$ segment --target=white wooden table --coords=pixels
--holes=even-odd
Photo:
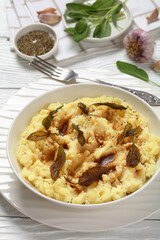
[[[127,227],[120,228],[115,230],[105,232],[93,233],[82,233],[70,232],[49,227],[39,223],[22,214],[13,207],[0,195],[0,239],[6,240],[11,239],[39,239],[56,239],[54,240],[63,239],[112,239],[148,239],[160,239],[160,210],[153,214],[148,218],[140,222]],[[21,88],[25,86],[25,85],[42,77],[40,73],[30,68],[25,60],[21,59],[14,53],[10,51],[9,44],[7,40],[7,27],[4,4],[5,0],[1,0],[0,3],[0,72],[0,107],[15,93]],[[71,60],[65,61],[61,61],[59,65],[76,69],[96,68],[104,70],[107,69],[114,72],[117,71],[115,64],[116,60],[130,61],[126,55],[125,50],[120,46],[106,50],[102,50],[94,54],[89,54],[86,56],[81,56]],[[141,65],[149,74],[150,78],[160,84],[160,75],[153,72],[150,68],[151,62],[146,64]],[[160,59],[160,31],[152,34],[157,38],[155,49],[155,53],[153,59],[155,61]]]

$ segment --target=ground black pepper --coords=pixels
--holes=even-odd
[[[52,37],[46,32],[40,31],[33,31],[19,38],[17,42],[17,47],[21,53],[31,56],[33,56],[38,55],[36,56],[42,55],[48,52],[52,49],[54,45],[54,41]]]

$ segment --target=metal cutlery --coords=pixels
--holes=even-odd
[[[98,79],[91,79],[83,77],[82,77],[72,70],[59,67],[53,64],[51,64],[37,56],[33,58],[33,60],[28,64],[30,65],[36,69],[54,80],[61,82],[66,83],[66,84],[76,82],[76,78],[80,78],[88,80],[96,83],[103,84],[107,85],[121,88],[132,93],[146,101],[149,105],[154,106],[160,106],[160,98],[159,98],[154,95],[147,92],[142,91],[138,90],[132,89],[125,87],[109,83],[106,82]]]

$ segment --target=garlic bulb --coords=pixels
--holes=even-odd
[[[49,25],[54,25],[58,23],[61,19],[61,16],[60,16],[55,13],[51,13],[45,12],[46,13],[42,13],[38,15],[40,22],[45,23]]]
[[[131,58],[138,62],[148,62],[152,56],[154,52],[154,41],[153,39],[148,33],[141,29],[135,29],[131,31],[130,31],[125,37],[123,41],[124,47],[125,47],[128,54]]]

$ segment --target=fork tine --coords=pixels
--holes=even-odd
[[[46,61],[42,59],[38,56],[34,56],[34,59],[38,59],[39,60],[47,65],[48,65],[55,68],[59,70],[63,70],[63,69],[53,64],[49,63]]]
[[[34,59],[40,60],[42,62],[47,65],[57,69],[57,70],[61,70],[62,72],[63,69],[57,66],[46,61],[42,59],[38,56],[35,56]]]
[[[45,68],[46,67],[40,66],[37,64],[35,64],[37,63],[33,61],[29,63],[30,65],[34,67],[38,70],[50,77],[54,76],[55,78],[59,78],[59,75],[54,72],[53,69],[51,72],[50,70]]]
[[[37,64],[38,65],[39,65],[43,66],[49,70],[50,70],[57,73],[57,74],[61,74],[62,70],[60,70],[52,66],[52,67],[45,61],[44,60],[42,61],[39,59],[33,58],[32,62]]]

